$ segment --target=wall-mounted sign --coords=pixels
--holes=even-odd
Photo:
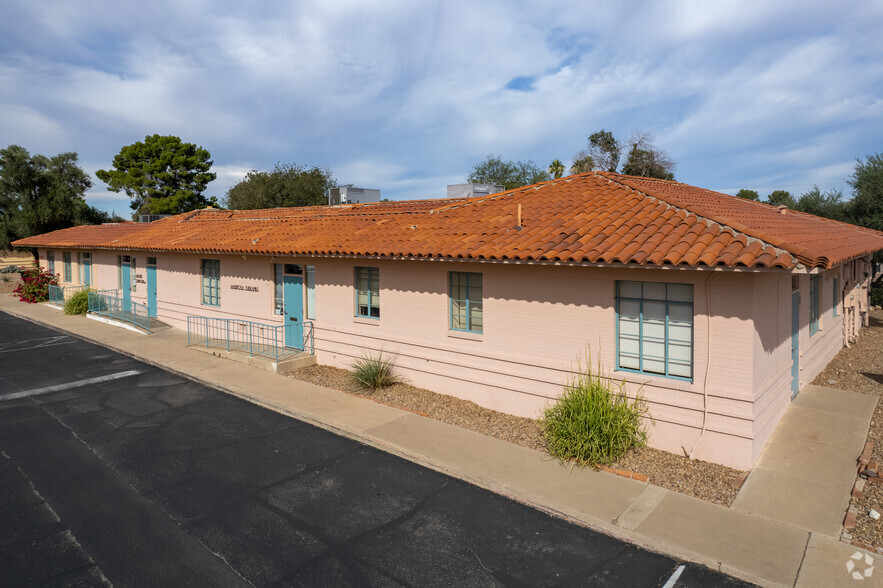
[[[255,286],[247,286],[234,284],[230,286],[230,290],[237,290],[251,292],[258,292],[259,288]]]
[[[145,284],[146,282],[145,280],[139,277],[136,277],[135,283],[138,284]]]

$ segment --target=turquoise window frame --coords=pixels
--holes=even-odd
[[[832,297],[833,315],[835,317],[839,316],[839,278],[835,277],[833,281]]]
[[[693,294],[693,285],[655,282],[617,281],[615,296],[616,328],[616,346],[617,370],[621,371],[651,375],[692,382],[694,373],[694,346],[695,324]],[[662,338],[645,335],[645,325],[651,321],[646,317],[645,306],[649,304],[664,304],[664,334]],[[637,315],[627,315],[626,321],[637,328],[637,333],[623,334],[623,303],[637,305]],[[637,345],[637,353],[629,353],[632,364],[637,359],[637,367],[623,364],[624,351],[623,346],[624,337]],[[645,350],[645,344],[660,343],[664,345],[664,357],[651,357]],[[680,360],[672,357],[672,346],[684,348],[689,346],[689,360]],[[640,296],[623,295],[622,289],[627,284],[634,288],[640,286]],[[665,297],[647,297],[649,288],[665,288]],[[682,330],[689,325],[689,339],[673,337],[672,330]],[[675,290],[689,288],[689,301],[676,299]],[[673,369],[678,363],[689,368],[689,374],[673,373]],[[672,318],[672,309],[680,309],[690,320]],[[663,364],[663,370],[653,369],[646,364]]]
[[[63,252],[63,262],[64,282],[68,283],[72,283],[72,252]]]
[[[450,330],[477,333],[483,333],[483,273],[471,272],[449,272],[449,326]]]
[[[54,251],[48,249],[47,254],[47,271],[52,274],[55,274],[55,260]]]
[[[815,335],[820,329],[820,278],[817,274],[810,276],[810,336]]]
[[[202,304],[210,306],[220,307],[220,260],[212,259],[201,259],[202,281]]]
[[[379,271],[379,267],[361,267],[357,266],[355,269],[355,316],[363,318],[380,319],[380,302]]]

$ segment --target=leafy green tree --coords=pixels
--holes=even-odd
[[[108,189],[115,192],[124,191],[132,200],[130,207],[138,214],[177,214],[217,204],[216,198],[207,199],[203,194],[207,184],[216,178],[216,174],[209,171],[213,163],[209,151],[190,143],[183,143],[180,138],[173,136],[162,136],[155,134],[121,149],[120,153],[114,157],[112,170],[100,170],[96,172],[97,177],[108,184]]]
[[[857,159],[853,173],[847,181],[853,187],[853,197],[847,204],[847,213],[851,222],[883,232],[883,154],[877,153],[867,156],[865,161]]]
[[[588,137],[589,145],[589,154],[598,168],[604,170],[612,172],[616,172],[621,158],[622,148],[611,132],[603,129],[594,133]]]
[[[232,209],[249,209],[310,206],[327,204],[325,193],[327,189],[336,186],[336,181],[330,171],[316,167],[311,168],[292,163],[288,164],[277,163],[273,170],[267,171],[252,170],[243,180],[228,190],[224,202],[226,207]]]
[[[474,166],[467,177],[467,182],[503,185],[506,190],[550,180],[549,172],[540,168],[534,161],[503,161],[501,156],[489,155],[486,159]]]
[[[738,197],[749,200],[758,201],[759,199],[759,195],[757,191],[748,189],[741,189],[734,195]]]
[[[11,241],[30,236],[89,222],[97,214],[101,212],[86,204],[84,194],[93,185],[88,175],[77,164],[77,154],[72,152],[63,153],[50,157],[37,154],[32,156],[23,146],[11,145],[0,151],[0,249],[8,248]]]
[[[548,169],[549,174],[556,180],[561,178],[565,170],[565,166],[559,159],[555,159],[550,165]]]
[[[794,209],[796,205],[796,200],[790,192],[785,190],[777,190],[770,193],[767,198],[768,203],[775,206],[785,206],[789,208]]]
[[[632,134],[629,143],[631,147],[626,161],[622,169],[622,174],[670,180],[674,180],[673,172],[675,165],[667,153],[653,144],[652,138],[648,133],[639,131]]]
[[[592,157],[585,149],[575,154],[573,163],[570,169],[571,174],[586,173],[595,169],[595,164]]]
[[[841,221],[847,221],[845,204],[842,197],[842,191],[838,190],[831,190],[823,193],[818,186],[814,185],[813,187],[798,198],[793,209],[815,215]]]

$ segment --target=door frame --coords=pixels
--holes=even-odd
[[[120,258],[121,280],[122,300],[122,308],[123,312],[131,312],[131,256],[127,255],[121,255]]]
[[[283,299],[284,343],[285,347],[303,350],[303,275],[283,274]]]
[[[146,277],[147,303],[148,315],[152,318],[157,318],[157,303],[156,276],[157,268],[155,260],[153,264],[147,263],[146,266]]]

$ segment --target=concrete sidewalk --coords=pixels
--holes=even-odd
[[[186,348],[187,334],[172,328],[148,336],[80,317],[71,317],[45,305],[26,304],[9,295],[0,295],[0,311],[54,327],[305,421],[428,466],[522,502],[648,548],[702,564],[765,586],[850,586],[855,582],[846,566],[857,549],[838,540],[855,473],[853,465],[861,450],[876,399],[855,393],[808,386],[793,403],[731,509],[609,473],[566,467],[544,454],[387,406]],[[883,568],[859,585],[883,585]],[[863,550],[853,569],[865,570]],[[872,566],[883,565],[883,558],[871,554]]]

